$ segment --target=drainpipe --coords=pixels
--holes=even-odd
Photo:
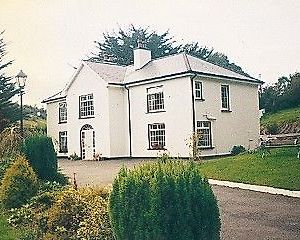
[[[132,143],[131,128],[131,111],[130,96],[129,88],[125,85],[124,86],[127,91],[127,95],[128,107],[128,119],[129,135],[129,152],[130,156],[128,157],[132,158]]]
[[[195,122],[196,124],[195,108],[195,104],[194,87],[194,80],[193,82],[194,78],[198,75],[196,74],[194,74],[191,78],[192,97],[192,111],[193,127],[193,131],[192,135],[193,147],[192,152],[193,150],[193,157],[195,157],[196,153],[196,148],[197,148],[196,144],[196,140],[195,142],[194,140],[196,129]]]

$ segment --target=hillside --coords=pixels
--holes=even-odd
[[[296,108],[295,108],[283,110],[272,114],[267,114],[262,117],[261,122],[261,133],[272,134],[277,134],[296,133],[300,133],[300,107]]]
[[[39,129],[45,131],[46,131],[46,120],[41,118],[34,117],[34,118],[29,119],[25,119],[24,122],[24,128],[27,129]]]

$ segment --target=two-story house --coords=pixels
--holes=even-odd
[[[185,53],[178,54],[156,59],[151,59],[151,51],[139,46],[134,52],[134,64],[129,66],[121,66],[105,62],[97,63],[86,61],[82,62],[69,83],[61,92],[44,100],[47,105],[47,127],[48,135],[52,137],[58,152],[58,156],[68,156],[75,153],[85,159],[92,159],[96,153],[106,158],[129,157],[156,157],[158,153],[167,152],[172,156],[189,157],[191,153],[191,139],[194,132],[200,138],[197,143],[202,155],[221,155],[228,154],[234,145],[242,145],[247,149],[252,149],[258,146],[259,140],[259,126],[258,87],[262,82],[256,79],[244,76],[189,55]]]

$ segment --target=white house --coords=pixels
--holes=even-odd
[[[47,105],[47,127],[48,135],[52,137],[57,148],[58,156],[68,156],[75,153],[85,159],[92,159],[96,153],[106,158],[131,157],[155,157],[160,153],[166,152],[173,156],[189,157],[191,153],[191,136],[196,132],[200,137],[198,145],[202,155],[219,155],[228,154],[234,145],[242,145],[249,150],[258,146],[259,134],[258,86],[263,82],[256,79],[238,74],[184,53],[178,54],[156,59],[151,59],[151,52],[139,46],[134,52],[134,64],[129,66],[121,66],[105,62],[99,63],[83,61],[70,82],[61,92],[44,100]]]

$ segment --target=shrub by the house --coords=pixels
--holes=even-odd
[[[6,169],[10,166],[12,162],[12,158],[10,157],[3,157],[1,158],[0,159],[0,184],[1,186],[1,181],[5,173]]]
[[[49,191],[41,193],[31,199],[28,204],[16,209],[11,210],[8,221],[13,226],[28,229],[28,234],[34,237],[28,239],[67,239],[88,239],[92,240],[94,239],[113,240],[114,238],[109,219],[108,208],[108,190],[96,187],[90,188],[83,188],[76,190],[70,187],[54,186]]]
[[[185,240],[208,239],[212,240],[220,238],[220,223],[219,212],[216,199],[207,180],[202,178],[196,165],[192,162],[174,161],[165,159],[158,162],[143,165],[132,170],[122,168],[114,182],[110,198],[110,213],[112,225],[117,239],[128,240],[172,239]]]
[[[236,146],[236,145],[232,148],[231,153],[233,155],[237,155],[246,151],[245,147],[241,145]]]
[[[0,189],[0,199],[4,207],[8,208],[12,208],[19,207],[28,201],[37,191],[38,186],[37,182],[37,178],[35,173],[29,164],[27,160],[23,156],[19,156],[14,162],[6,171],[4,175]]]
[[[109,219],[108,208],[108,190],[101,188],[82,188],[78,190],[74,190],[73,188],[65,190],[58,194],[53,205],[48,211],[47,230],[47,235],[54,235],[58,237],[58,239],[100,239],[107,240],[114,239]]]
[[[57,176],[58,167],[56,154],[54,148],[51,138],[44,135],[37,135],[30,137],[26,138],[23,145],[22,150],[26,156],[34,170],[37,174],[40,179],[47,180],[55,180]]]

